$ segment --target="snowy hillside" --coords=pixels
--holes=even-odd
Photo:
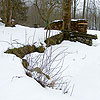
[[[62,51],[66,50],[67,55],[64,57],[64,61],[63,64],[64,68],[63,69],[67,67],[68,68],[64,71],[63,76],[67,76],[70,81],[71,86],[74,86],[73,91],[73,93],[69,92],[68,94],[63,94],[62,91],[49,88],[44,88],[39,85],[34,79],[29,77],[25,75],[25,71],[21,63],[21,59],[17,57],[15,55],[7,54],[3,53],[9,48],[19,47],[23,45],[36,43],[34,44],[38,46],[41,41],[45,46],[45,42],[44,44],[46,30],[42,28],[31,28],[18,25],[15,26],[17,27],[12,28],[8,27],[6,29],[2,23],[0,23],[0,100],[99,100],[100,98],[100,52],[100,32],[98,31],[88,30],[89,35],[90,34],[95,34],[99,35],[97,40],[93,40],[93,46],[88,46],[84,44],[82,44],[78,42],[63,41],[62,43],[58,45],[52,46],[53,51],[57,48],[60,48],[54,53],[57,54]],[[52,31],[50,35],[54,35],[60,33],[57,31]],[[50,48],[49,46],[48,51]]]

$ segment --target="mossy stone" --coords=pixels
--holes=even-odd
[[[22,64],[25,69],[28,69],[29,64],[26,59],[22,59]]]
[[[52,45],[60,44],[64,39],[64,37],[63,33],[58,34],[56,35],[46,39],[45,42],[47,44],[47,48],[48,47]]]
[[[43,53],[45,49],[43,46],[41,46],[37,48],[36,49],[35,45],[30,46],[32,45],[27,45],[19,48],[9,49],[4,53],[13,54],[14,54],[18,57],[22,59],[25,55],[35,52]]]
[[[37,52],[42,53],[46,50],[45,49],[43,46],[39,46],[37,49]]]

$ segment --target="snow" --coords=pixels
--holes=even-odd
[[[71,21],[75,21],[75,22],[79,20],[87,20],[85,19],[71,19]],[[55,20],[52,22],[59,22],[64,20]]]
[[[66,49],[65,54],[69,55],[65,56],[64,63],[64,68],[69,67],[64,71],[63,75],[70,77],[71,83],[72,84],[74,84],[74,87],[72,95],[68,94],[63,94],[62,91],[48,88],[42,88],[34,79],[29,77],[25,75],[25,71],[21,63],[21,59],[11,54],[5,54],[4,51],[5,51],[9,48],[19,47],[27,44],[31,44],[35,43],[37,45],[41,42],[45,45],[44,41],[45,39],[46,30],[42,28],[31,28],[18,25],[15,25],[17,26],[12,28],[8,27],[5,27],[1,22],[0,25],[0,100],[49,100],[95,100],[99,100],[100,98],[100,52],[100,31],[88,30],[89,35],[90,34],[95,34],[99,35],[97,40],[93,40],[93,46],[90,46],[77,42],[63,41],[61,44],[53,46],[52,47],[54,51],[56,48],[60,48],[55,51],[55,55],[62,51]],[[59,31],[51,31],[51,35],[54,35],[59,33]],[[49,46],[48,51],[50,48]]]
[[[62,21],[64,20],[55,20],[52,22],[57,22]]]

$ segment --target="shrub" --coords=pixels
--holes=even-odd
[[[40,53],[30,54],[26,56],[25,57],[29,64],[28,69],[27,68],[28,73],[31,73],[31,76],[43,87],[50,87],[56,89],[62,90],[64,92],[62,93],[67,93],[69,90],[69,86],[70,84],[68,80],[66,82],[66,79],[65,81],[66,77],[62,76],[62,74],[67,67],[64,70],[63,67],[64,60],[65,54],[64,56],[65,51],[67,53],[66,49],[62,51],[57,54],[55,54],[56,50],[60,49],[59,48],[54,50],[52,50],[52,47],[49,47],[49,49],[47,49],[43,52],[45,53],[39,54]]]

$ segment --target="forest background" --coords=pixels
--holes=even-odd
[[[62,20],[62,0],[10,0],[11,2],[12,6],[12,17],[15,21],[17,24],[26,25],[24,26],[35,27],[33,26],[38,25],[40,27],[44,27],[49,23],[55,20]],[[87,19],[88,21],[88,29],[96,30],[100,30],[100,0],[72,0],[72,4],[71,8],[72,6],[71,15],[72,19]],[[6,3],[6,4],[10,4],[8,3],[7,3],[9,0],[4,0],[0,0],[0,17],[3,18],[3,12],[2,1],[6,1]],[[6,5],[6,10],[7,12],[7,6],[9,6],[10,5]]]

